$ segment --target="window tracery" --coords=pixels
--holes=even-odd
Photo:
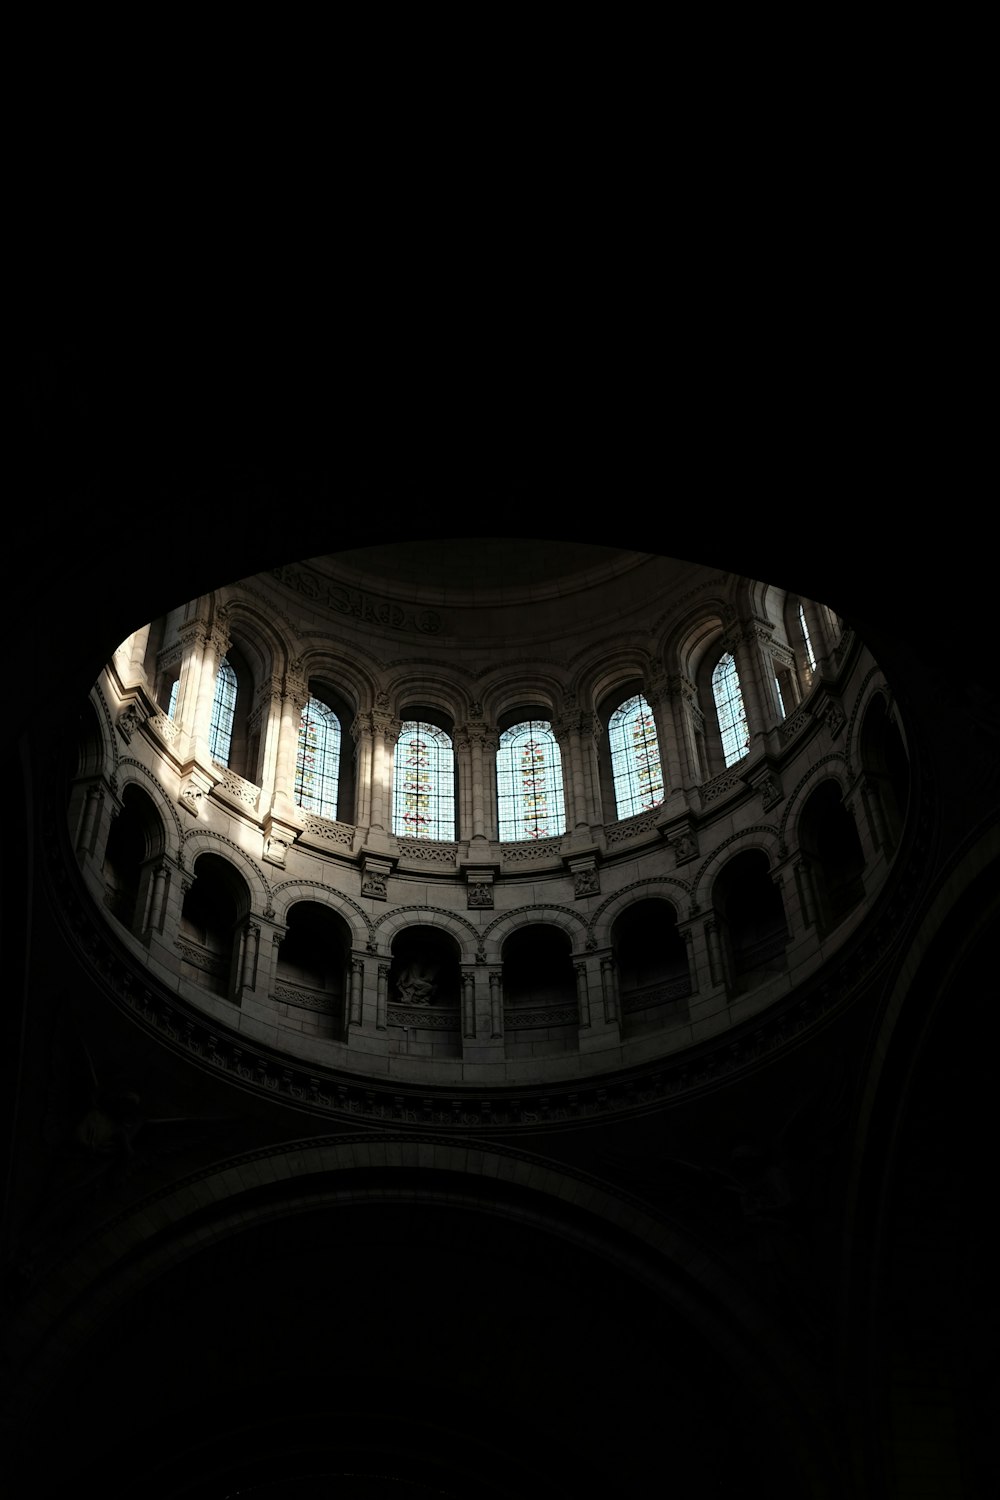
[[[301,713],[297,751],[294,794],[295,802],[305,810],[335,821],[337,817],[341,743],[340,723],[335,711],[311,695]]]
[[[227,658],[223,656],[219,666],[213,702],[210,731],[210,750],[213,760],[220,765],[228,767],[231,749],[237,694],[237,676]]]
[[[560,749],[550,722],[545,720],[527,720],[512,726],[502,734],[497,757],[498,836],[501,842],[543,838],[561,835],[565,830],[565,813]]]
[[[719,661],[712,674],[712,688],[718,719],[726,768],[749,753],[750,733],[735,658],[728,651]]]
[[[432,723],[416,720],[403,721],[395,752],[393,796],[393,831],[396,835],[437,840],[452,840],[455,836],[455,803],[454,754],[451,739],[444,729]]]
[[[665,793],[663,774],[656,730],[652,709],[643,694],[637,694],[623,702],[611,716],[608,730],[617,817],[621,820],[662,804]]]

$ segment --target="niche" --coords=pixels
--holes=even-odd
[[[505,1052],[511,1058],[549,1056],[577,1050],[579,1037],[579,1015],[570,939],[562,929],[542,924],[519,928],[507,938],[502,949]]]
[[[287,1024],[305,1033],[336,1039],[344,1037],[350,949],[350,933],[344,920],[328,907],[316,902],[304,901],[296,904],[289,910],[287,929],[278,951],[274,997]]]
[[[130,784],[123,791],[121,809],[113,820],[107,841],[103,866],[104,904],[114,917],[127,929],[139,935],[149,927],[146,918],[153,880],[153,869],[164,850],[163,827],[152,800],[140,787]]]
[[[822,935],[833,929],[864,897],[863,871],[865,862],[861,844],[853,818],[843,803],[840,787],[834,780],[826,780],[811,793],[803,809],[799,825],[799,847],[806,860],[806,865],[815,900],[817,928]]]
[[[225,858],[206,852],[197,859],[194,869],[194,879],[184,898],[179,930],[183,976],[209,991],[238,1003],[242,988],[240,965],[247,921],[250,910],[250,892],[241,876]]]
[[[617,977],[622,1033],[624,1037],[640,1036],[659,1029],[672,1021],[686,1021],[688,1016],[687,998],[692,991],[686,943],[678,930],[676,911],[667,900],[651,898],[632,903],[617,917],[612,929],[612,942]]]
[[[462,1054],[460,1011],[461,985],[460,951],[456,940],[438,927],[419,926],[405,929],[394,939],[388,982],[388,1025],[391,1050],[417,1056],[459,1058]]]
[[[761,849],[742,851],[727,863],[715,881],[712,900],[718,924],[723,971],[723,977],[730,995],[742,994],[766,982],[786,969],[785,950],[789,936],[781,894],[771,877],[768,857]]]

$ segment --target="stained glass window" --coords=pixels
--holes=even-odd
[[[393,804],[393,832],[399,836],[449,840],[455,838],[455,803],[454,758],[451,740],[445,731],[434,724],[417,721],[403,721],[395,752]]]
[[[730,652],[721,658],[713,673],[712,684],[722,741],[726,767],[730,766],[749,752],[749,732],[738,674],[734,658]]]
[[[336,714],[317,698],[310,697],[302,711],[299,730],[294,791],[295,800],[303,809],[336,821],[341,745],[341,728]]]
[[[501,737],[497,758],[497,776],[499,837],[502,842],[558,836],[566,831],[560,750],[550,722],[529,720],[511,727]]]
[[[652,710],[643,695],[636,695],[620,705],[611,717],[609,724],[609,743],[618,819],[623,819],[663,803],[665,791],[656,731]]]
[[[167,717],[173,719],[175,715],[179,691],[180,681],[178,677],[173,683],[170,692],[167,710]]]
[[[817,665],[813,650],[803,607],[800,602],[798,609],[798,618],[810,671],[815,674]]]
[[[237,692],[237,679],[235,671],[225,657],[220,662],[213,703],[210,731],[210,751],[214,762],[228,767],[230,752]]]

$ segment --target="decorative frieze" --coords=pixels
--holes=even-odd
[[[454,865],[457,861],[459,850],[459,844],[428,839],[410,838],[400,838],[397,840],[400,857],[420,861]]]
[[[234,798],[252,810],[257,809],[261,788],[228,768],[221,768],[222,774],[216,788]]]
[[[603,830],[606,842],[609,847],[617,845],[636,837],[655,832],[659,810],[647,810],[628,818],[604,825]]]
[[[778,731],[781,741],[786,744],[810,724],[812,717],[810,710],[801,704],[795,711],[778,726]]]
[[[549,1027],[557,1027],[576,1024],[578,1019],[577,1007],[572,1005],[531,1008],[511,1008],[503,1010],[504,1025],[507,1030],[519,1030]]]
[[[475,871],[469,870],[466,875],[467,889],[467,909],[493,910],[494,904],[493,871]]]
[[[415,1008],[396,1005],[389,1005],[388,1010],[388,1025],[411,1028],[458,1031],[460,1015],[458,1008]]]
[[[387,883],[393,867],[390,861],[366,856],[363,861],[362,872],[361,895],[384,901],[388,899]]]
[[[503,863],[530,863],[558,857],[562,843],[561,837],[553,838],[505,843],[501,846]]]
[[[305,824],[303,832],[315,838],[342,845],[348,849],[352,849],[355,832],[354,825],[327,819],[313,813],[306,813],[304,816]]]

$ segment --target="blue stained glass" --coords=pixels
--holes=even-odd
[[[636,695],[619,706],[609,721],[609,740],[617,815],[621,820],[663,803],[665,790],[655,725],[651,708],[642,695]]]
[[[296,803],[305,810],[336,821],[340,762],[341,734],[340,724],[336,714],[318,699],[310,697],[302,712],[299,731],[294,794]]]
[[[455,837],[454,757],[450,736],[437,725],[419,721],[403,721],[396,747],[394,765],[393,830],[397,836],[449,840]]]
[[[210,752],[214,761],[222,766],[228,766],[230,753],[237,692],[237,678],[234,669],[225,657],[220,662],[213,702],[210,732]]]
[[[728,767],[749,753],[749,731],[736,664],[732,653],[726,653],[720,660],[713,673],[712,684],[726,765]]]
[[[499,837],[502,842],[558,836],[565,831],[564,799],[559,745],[548,721],[526,721],[507,730],[501,737],[497,758],[497,780]]]

